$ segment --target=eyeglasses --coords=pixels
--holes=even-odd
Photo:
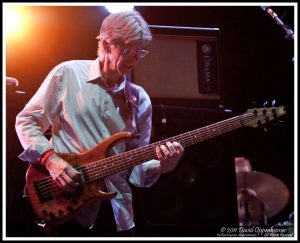
[[[133,48],[127,47],[115,42],[112,42],[107,44],[113,44],[120,49],[123,56],[135,56],[139,59],[142,59],[146,57],[149,52],[148,50],[144,49],[139,49],[137,50]]]
[[[123,57],[124,56],[131,56],[136,55],[138,59],[142,59],[146,57],[149,52],[148,50],[142,49],[137,50],[132,48],[126,48],[126,47],[122,49],[122,48],[118,46],[121,49]]]

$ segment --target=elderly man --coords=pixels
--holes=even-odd
[[[148,53],[147,46],[152,40],[152,36],[147,24],[138,11],[125,11],[108,15],[103,21],[98,38],[98,57],[94,60],[75,60],[64,62],[56,66],[48,75],[36,93],[16,118],[16,130],[24,151],[19,157],[25,161],[45,167],[59,188],[70,194],[80,187],[82,175],[80,171],[70,163],[57,154],[80,154],[94,147],[101,142],[116,133],[125,131],[138,135],[133,139],[123,141],[114,146],[107,153],[112,155],[147,145],[150,140],[152,112],[150,98],[142,87],[128,81],[125,76],[135,67],[136,63],[143,59]],[[156,147],[156,158],[103,178],[107,190],[116,192],[116,196],[109,201],[99,200],[94,200],[86,205],[69,221],[54,227],[55,231],[47,235],[68,236],[102,236],[131,235],[135,226],[134,221],[132,201],[132,193],[128,182],[138,187],[149,187],[153,185],[161,174],[169,172],[175,168],[184,151],[183,147],[175,140]],[[43,134],[51,125],[52,135],[50,142]],[[111,209],[113,221],[108,219],[110,214]]]

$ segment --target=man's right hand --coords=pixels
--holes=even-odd
[[[76,170],[67,162],[57,155],[58,154],[52,153],[46,160],[44,164],[53,179],[57,184],[58,186],[67,192],[74,192],[79,185],[81,174],[81,173]]]

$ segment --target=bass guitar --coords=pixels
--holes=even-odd
[[[132,133],[122,132],[113,135],[100,143],[91,149],[79,154],[66,154],[58,153],[58,155],[69,163],[81,173],[82,177],[81,183],[75,193],[70,194],[60,189],[44,167],[32,164],[29,167],[26,174],[26,186],[29,199],[35,213],[40,222],[44,223],[49,223],[54,225],[62,223],[71,219],[85,206],[96,199],[110,199],[117,194],[114,192],[105,192],[104,178],[108,176],[142,163],[152,159],[157,159],[155,147],[164,144],[168,141],[172,142],[177,141],[184,147],[190,146],[229,132],[245,126],[257,127],[286,114],[283,106],[276,107],[249,109],[243,114],[197,129],[160,141],[122,153],[108,157],[106,156],[108,149],[122,139],[129,139],[133,137]]]

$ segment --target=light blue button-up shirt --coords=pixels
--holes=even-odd
[[[24,151],[18,158],[35,163],[45,151],[52,149],[60,153],[80,153],[93,147],[113,134],[122,131],[127,131],[135,133],[138,127],[140,138],[126,143],[120,143],[109,152],[113,154],[123,152],[128,148],[132,148],[149,144],[150,139],[152,110],[150,98],[142,87],[136,85],[138,96],[138,109],[133,111],[128,104],[125,92],[126,77],[117,87],[108,88],[102,78],[98,57],[96,60],[79,60],[63,62],[55,67],[48,75],[36,93],[26,105],[16,118],[16,130]],[[112,206],[118,231],[131,229],[134,225],[132,202],[132,193],[127,178],[134,185],[138,187],[149,187],[157,181],[159,175],[152,177],[146,175],[149,165],[153,163],[160,163],[156,160],[151,160],[127,170],[118,173],[105,178],[107,190],[117,192],[116,197],[111,200]],[[81,212],[75,217],[83,226],[90,227],[94,224],[102,201],[98,200],[79,211]],[[52,128],[52,137],[49,142],[43,133],[51,126]]]

